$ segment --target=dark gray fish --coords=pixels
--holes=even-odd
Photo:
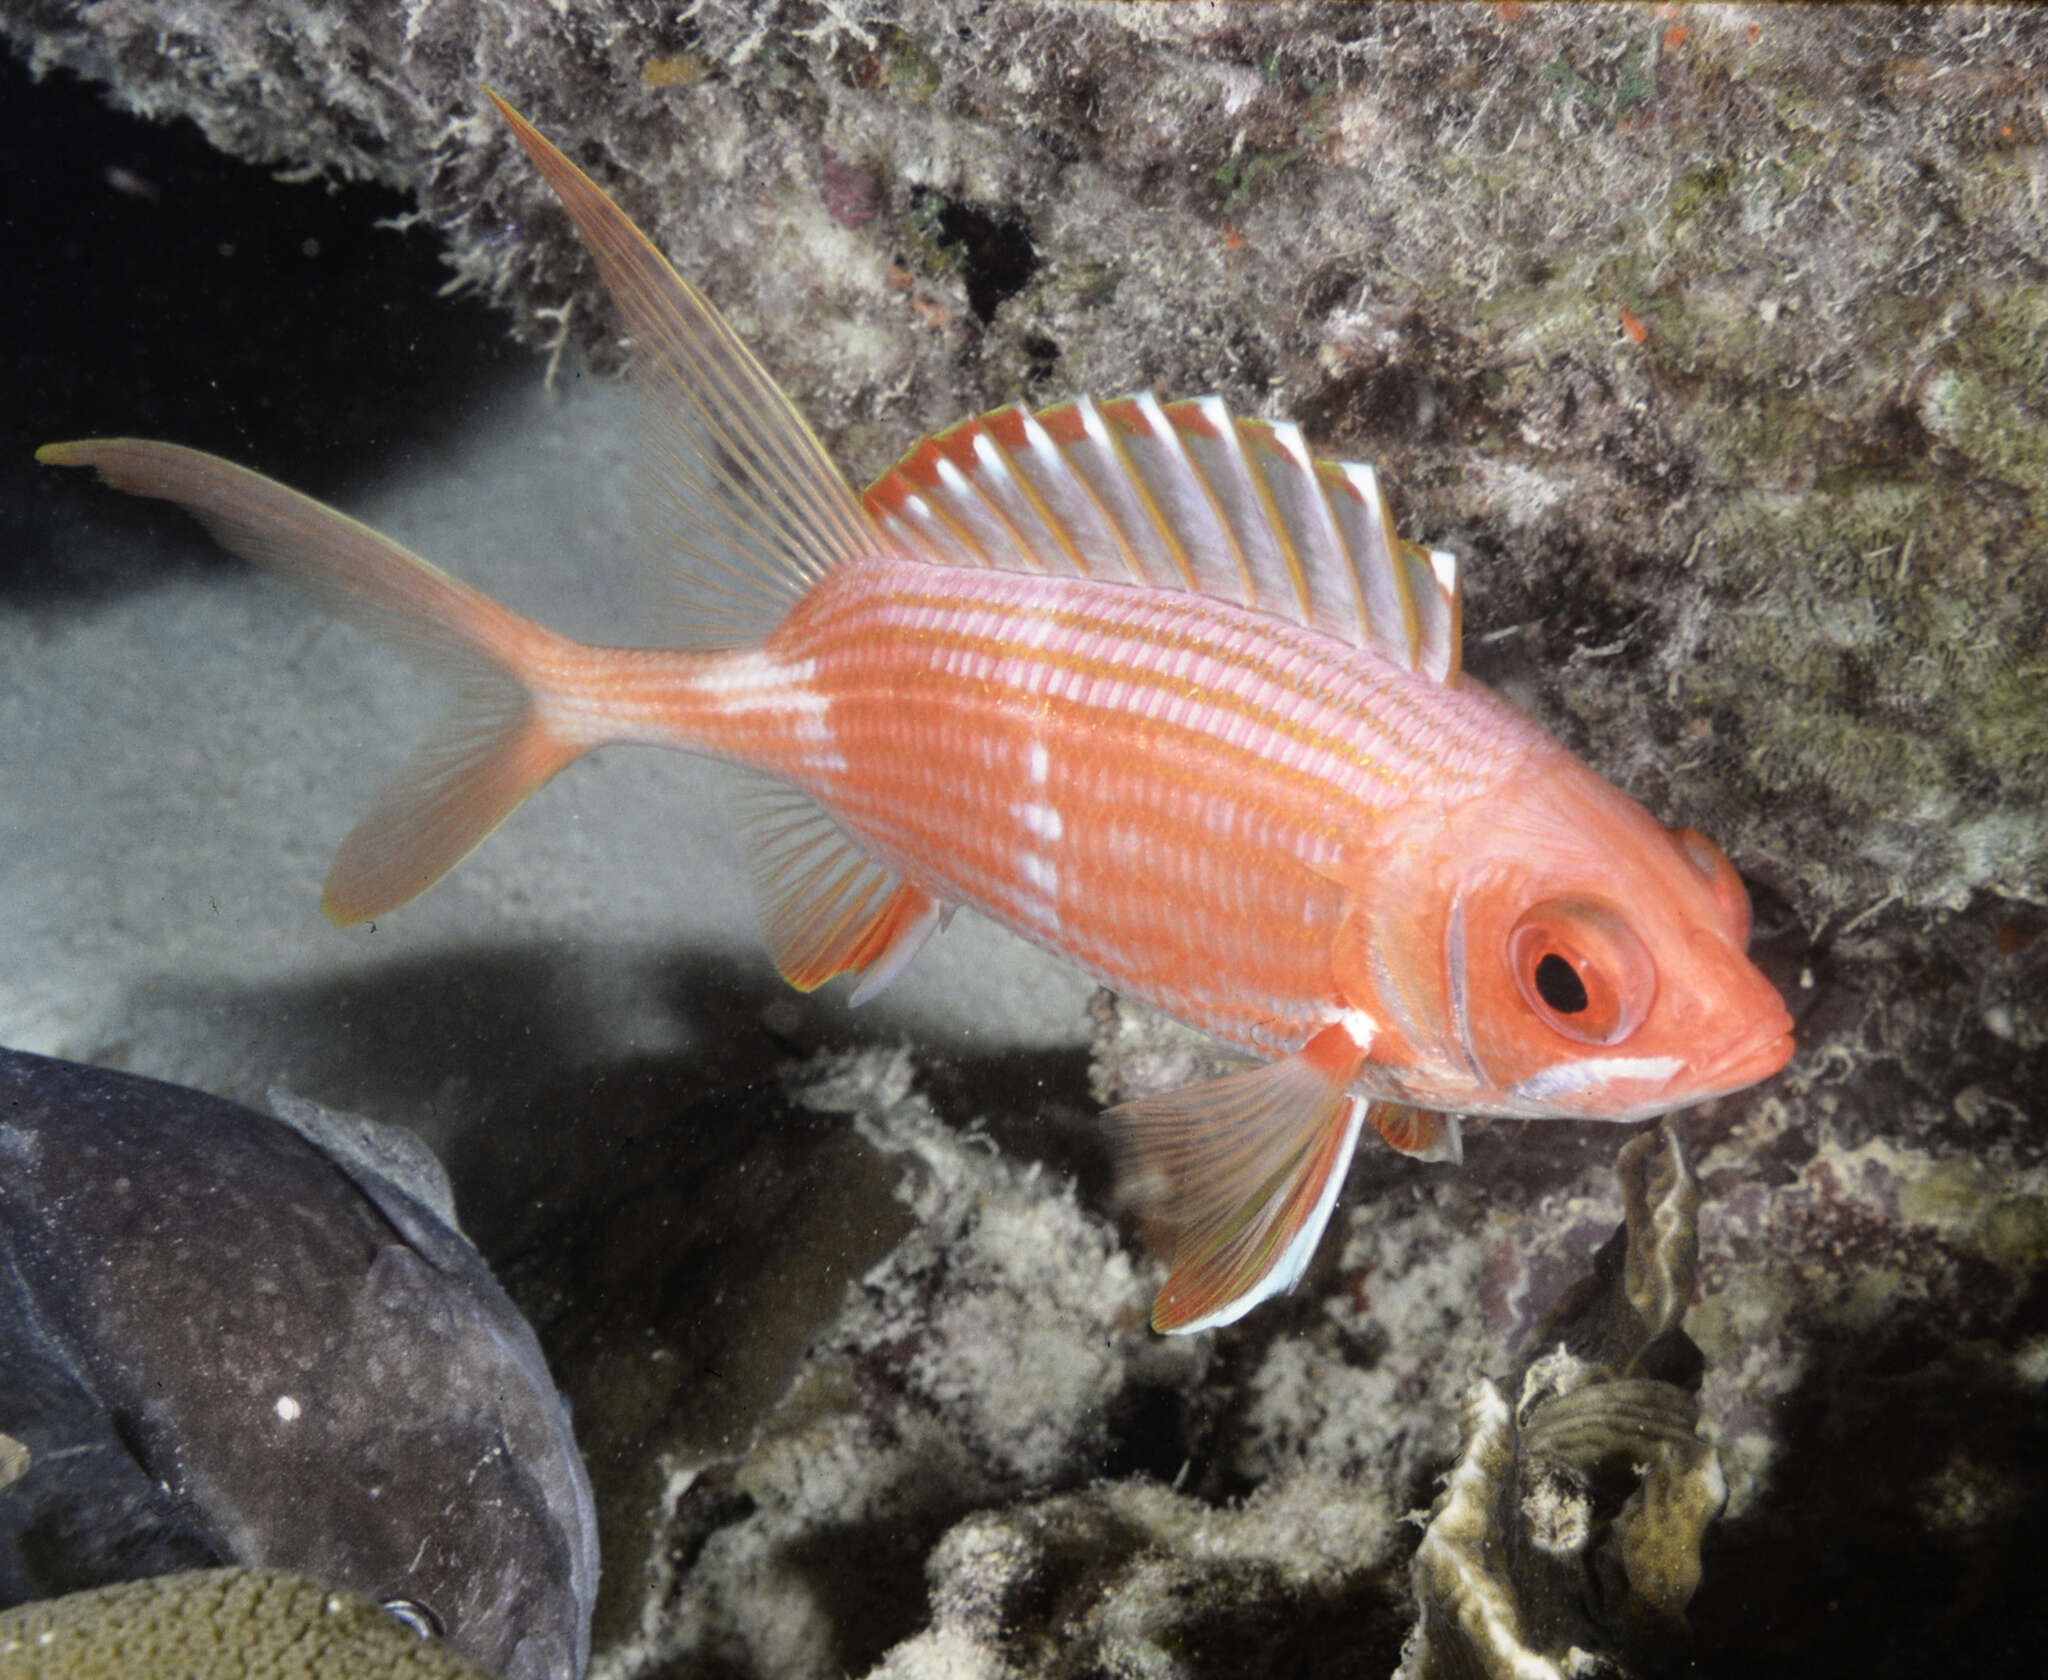
[[[473,1249],[418,1198],[353,1154],[343,1165],[285,1124],[201,1093],[137,1077],[0,1049],[0,1430],[28,1450],[28,1469],[0,1493],[1,1599],[216,1563],[293,1570],[390,1604],[413,1606],[463,1654],[512,1680],[572,1680],[585,1668],[596,1575],[596,1522],[581,1461],[537,1341]]]

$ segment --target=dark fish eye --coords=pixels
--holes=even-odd
[[[1535,968],[1535,983],[1540,996],[1553,1009],[1562,1014],[1573,1015],[1585,1012],[1590,1002],[1584,982],[1572,964],[1556,953],[1546,953]]]
[[[443,1637],[445,1630],[440,1619],[429,1606],[418,1601],[398,1597],[382,1601],[379,1607],[422,1639]]]
[[[1533,906],[1510,933],[1506,955],[1515,981],[1535,1016],[1562,1037],[1581,1044],[1608,1045],[1624,1041],[1646,1017],[1656,996],[1656,969],[1647,951],[1617,910],[1590,900],[1556,899]]]

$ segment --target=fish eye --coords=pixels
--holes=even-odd
[[[441,1620],[430,1607],[422,1602],[401,1597],[395,1597],[380,1602],[380,1608],[422,1639],[443,1637],[445,1631]]]
[[[1737,948],[1746,948],[1751,926],[1751,909],[1746,889],[1727,857],[1714,842],[1695,830],[1684,828],[1667,831],[1683,856],[1705,879]]]
[[[1508,959],[1526,1004],[1550,1029],[1567,1038],[1585,1044],[1612,1044],[1627,1038],[1647,1015],[1656,991],[1655,969],[1646,949],[1617,912],[1593,901],[1560,899],[1539,904],[1523,916],[1508,938]]]

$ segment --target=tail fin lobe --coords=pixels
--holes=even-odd
[[[331,863],[320,908],[339,927],[369,921],[414,898],[455,867],[528,797],[586,749],[549,735],[526,693],[507,682],[494,693],[475,690],[461,694],[441,724],[348,835]]]
[[[368,527],[250,470],[181,446],[129,439],[98,439],[46,445],[36,455],[46,465],[95,467],[108,484],[135,495],[172,501],[197,517],[228,550],[296,582],[337,612],[453,681],[458,696],[449,716],[341,846],[328,879],[322,908],[339,925],[367,920],[406,902],[449,871],[522,801],[594,742],[564,740],[549,731],[534,703],[539,684],[533,674],[563,641]]]

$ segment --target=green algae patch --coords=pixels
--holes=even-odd
[[[1724,497],[1701,545],[1701,564],[1712,598],[1701,657],[1681,674],[1686,708],[1737,721],[1718,768],[1754,802],[1819,800],[1833,820],[1872,838],[1849,868],[1883,876],[1869,885],[1956,904],[1987,879],[2020,896],[2048,870],[2048,826],[2000,820],[2008,790],[2041,784],[2048,771],[2048,658],[2029,649],[2033,627],[2048,621],[2048,588],[2017,565],[2003,532],[1989,528],[1982,497],[1928,476],[1900,479],[1884,469],[1838,472],[1815,494],[1742,491]]]
[[[1947,1241],[1976,1253],[2005,1272],[2024,1274],[2038,1269],[2048,1258],[2048,1200],[2036,1193],[2012,1193],[2008,1175],[1971,1161],[1950,1158],[1915,1173],[1902,1157],[1898,1194],[1900,1214],[1907,1222],[1929,1225]]]

